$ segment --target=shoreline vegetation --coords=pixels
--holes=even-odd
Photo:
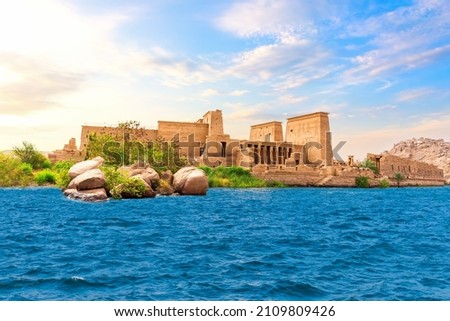
[[[21,146],[14,147],[12,154],[0,153],[0,187],[28,187],[47,186],[58,187],[65,190],[69,185],[72,179],[69,175],[69,169],[76,163],[73,161],[59,161],[52,164],[48,158],[41,153],[37,151],[33,145],[27,142],[23,142]],[[214,168],[205,166],[199,166],[198,168],[205,172],[208,180],[209,188],[263,188],[267,187],[276,188],[288,187],[281,181],[266,180],[252,176],[250,170],[240,167],[233,166],[229,167],[219,166]],[[122,164],[109,163],[102,165],[101,170],[105,173],[107,184],[111,185],[111,181],[119,181],[123,184],[128,182],[125,178],[117,173],[117,169],[124,165]],[[400,183],[406,178],[400,173],[397,173],[394,178],[396,184],[392,184],[388,179],[381,179],[378,188],[400,187]],[[155,166],[149,165],[160,175],[165,171],[170,169],[174,172],[184,166],[177,166],[177,168],[170,167],[168,163],[160,162]],[[364,176],[360,176],[355,179],[354,185],[346,187],[370,188],[369,178]],[[366,160],[360,166],[370,169],[376,174],[378,169],[372,162]],[[173,156],[173,150],[168,158],[168,162]],[[137,186],[135,189],[141,190],[141,186]]]

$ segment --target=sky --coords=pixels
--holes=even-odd
[[[400,140],[422,137],[450,140],[450,0],[364,0],[360,1],[342,0],[215,1],[195,0],[0,0],[0,150],[8,150],[24,141],[32,142],[39,150],[48,151],[59,149],[73,136],[79,141],[81,125],[117,125],[120,121],[137,120],[146,128],[156,128],[158,120],[196,121],[209,110],[222,109],[224,118],[224,130],[234,138],[248,139],[250,125],[318,111],[328,112],[334,145],[346,141],[339,153],[344,159],[351,154],[362,160],[367,152],[377,153],[389,149]]]

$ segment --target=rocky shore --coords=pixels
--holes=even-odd
[[[136,165],[120,167],[116,169],[106,168],[103,167],[104,159],[99,156],[93,159],[80,162],[72,166],[69,170],[69,175],[72,179],[64,193],[68,198],[86,201],[104,201],[111,197],[116,198],[151,198],[157,195],[206,195],[208,188],[208,179],[205,173],[200,169],[193,167],[183,167],[174,174],[169,170],[162,172],[161,175],[153,168]]]
[[[450,142],[446,142],[442,139],[418,138],[419,139],[413,138],[395,144],[391,150],[388,153],[392,155],[400,157],[423,162],[434,165],[443,170],[444,172],[444,177],[446,184],[450,184]]]

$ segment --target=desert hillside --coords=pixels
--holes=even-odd
[[[444,170],[444,176],[448,184],[450,184],[450,142],[446,142],[442,139],[415,138],[397,143],[389,152],[390,154],[401,157],[407,158],[432,164]]]

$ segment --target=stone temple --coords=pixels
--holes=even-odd
[[[328,113],[318,112],[287,118],[285,133],[281,121],[272,121],[250,126],[249,140],[234,139],[224,132],[222,110],[213,110],[208,112],[195,122],[158,121],[157,129],[146,129],[130,130],[117,127],[99,126],[82,126],[80,144],[78,149],[73,138],[62,149],[49,154],[49,158],[53,161],[72,159],[78,161],[87,158],[86,149],[91,135],[108,134],[128,140],[146,143],[160,139],[167,141],[176,141],[180,148],[179,152],[193,165],[222,166],[240,166],[250,169],[253,175],[266,179],[282,181],[289,185],[310,186],[354,186],[356,176],[366,176],[374,180],[373,173],[354,164],[353,157],[349,156],[348,162],[333,158],[332,139]],[[377,167],[381,176],[392,179],[396,171],[404,172],[409,182],[414,185],[443,185],[443,172],[431,165],[383,155],[368,154],[368,159],[373,160]]]
[[[157,129],[124,130],[118,127],[98,126],[82,126],[80,144],[78,149],[75,144],[75,139],[71,139],[63,149],[50,154],[51,160],[73,159],[77,160],[84,159],[86,149],[90,135],[108,134],[141,141],[154,141],[159,137],[166,141],[175,140],[180,143],[180,154],[187,157],[191,163],[203,163],[206,158],[226,166],[238,166],[251,167],[261,164],[272,166],[299,165],[305,162],[318,165],[332,166],[332,158],[331,137],[328,113],[320,112],[288,118],[285,135],[283,133],[282,122],[274,121],[251,126],[248,140],[231,139],[229,135],[224,133],[223,118],[221,109],[208,112],[196,122],[158,121]]]

